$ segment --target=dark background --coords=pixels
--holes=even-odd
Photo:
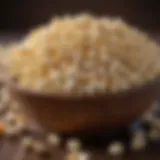
[[[0,30],[3,31],[12,31],[10,30],[21,32],[25,31],[37,25],[45,22],[51,18],[52,16],[67,13],[75,13],[85,11],[89,11],[89,12],[101,15],[120,16],[128,22],[136,26],[146,30],[159,30],[160,26],[160,12],[158,0],[0,0]]]

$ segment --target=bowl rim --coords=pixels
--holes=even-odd
[[[125,95],[130,93],[135,92],[148,88],[152,86],[156,86],[158,83],[160,86],[160,76],[157,76],[157,77],[140,85],[132,86],[129,88],[124,90],[116,91],[118,92],[95,93],[91,95],[83,94],[84,95],[80,95],[74,94],[76,95],[63,93],[56,94],[58,93],[50,93],[42,92],[30,89],[23,87],[22,87],[15,82],[17,81],[13,79],[15,78],[8,77],[6,81],[8,87],[12,89],[17,90],[17,91],[25,94],[28,95],[39,97],[48,98],[64,99],[73,99],[77,100],[82,99],[91,99],[95,98],[96,99],[100,98],[113,97],[121,95]]]

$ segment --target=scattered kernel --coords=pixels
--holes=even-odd
[[[116,156],[123,155],[125,151],[125,148],[123,143],[119,142],[114,142],[110,144],[107,149],[107,153],[112,156]]]
[[[27,149],[33,149],[33,143],[34,141],[32,137],[24,137],[22,141],[23,146]]]
[[[17,127],[13,127],[9,126],[11,127],[7,127],[5,131],[5,135],[9,137],[14,137],[19,135],[19,130],[17,130]]]
[[[80,160],[80,153],[78,152],[69,152],[66,156],[66,158],[64,159],[69,160]]]
[[[137,151],[144,150],[145,149],[147,145],[147,141],[145,132],[141,130],[137,131],[133,134],[133,136],[131,142],[131,148],[133,151]]]
[[[35,140],[33,143],[33,148],[34,152],[38,153],[39,154],[43,154],[48,152],[47,148],[46,148],[45,144],[40,141]]]
[[[5,134],[10,137],[18,136],[19,135],[25,130],[25,126],[24,123],[16,121],[13,123],[6,123],[7,127],[6,126]]]
[[[4,117],[5,118],[3,118],[6,123],[8,123],[12,124],[16,122],[16,117],[15,113],[11,112],[13,111],[8,111]]]
[[[66,146],[67,144],[67,149],[72,152],[75,151],[79,151],[81,148],[81,142],[77,139],[70,139],[69,141],[68,139]]]
[[[60,137],[58,136],[60,135],[54,134],[49,134],[47,138],[47,142],[52,145],[55,146],[59,146],[59,145],[61,141]]]
[[[89,153],[85,152],[80,152],[80,156],[79,160],[89,160],[90,158],[90,157]]]

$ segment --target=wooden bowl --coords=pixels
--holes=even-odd
[[[21,88],[17,83],[12,80],[10,80],[8,84],[11,95],[16,99],[22,104],[24,109],[28,115],[37,120],[42,127],[50,131],[53,131],[70,134],[71,133],[88,133],[105,130],[111,128],[125,127],[126,126],[136,119],[138,119],[151,105],[157,98],[160,92],[160,82],[158,78],[150,83],[121,92],[115,94],[111,94],[90,96],[78,96],[80,97],[65,95],[54,95],[48,94],[38,93]]]

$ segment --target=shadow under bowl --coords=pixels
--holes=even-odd
[[[67,134],[78,133],[92,133],[109,129],[114,128],[125,127],[129,125],[133,121],[139,118],[151,105],[158,97],[160,92],[160,82],[158,77],[157,79],[147,84],[124,91],[116,93],[90,96],[79,96],[46,94],[35,92],[22,88],[13,80],[9,80],[8,84],[11,95],[14,99],[18,100],[27,114],[31,117],[35,119],[43,128],[50,131],[54,131]]]

